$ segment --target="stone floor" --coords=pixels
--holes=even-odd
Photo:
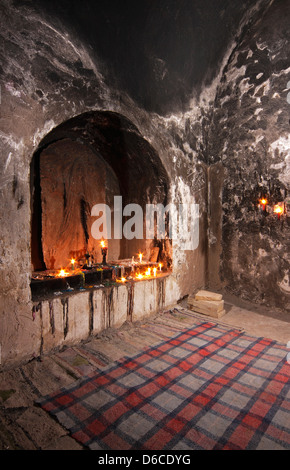
[[[187,309],[186,299],[174,308],[143,320],[142,322],[124,324],[119,330],[111,329],[75,347],[66,348],[51,355],[33,360],[14,369],[0,372],[0,450],[83,450],[82,446],[69,436],[68,432],[44,411],[33,403],[36,399],[71,383],[75,380],[94,370],[102,368],[126,355],[134,355],[142,349],[159,342],[176,334],[181,330],[192,326],[201,319],[209,318],[191,311]],[[263,336],[278,341],[285,345],[290,341],[290,314],[251,304],[229,296],[224,296],[226,313],[221,319],[212,321],[244,330],[255,336]]]

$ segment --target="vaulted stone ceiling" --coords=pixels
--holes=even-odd
[[[209,85],[218,72],[225,56],[240,32],[240,27],[245,16],[250,13],[252,8],[270,2],[253,0],[166,0],[110,0],[104,1],[88,0],[84,2],[77,0],[38,0],[37,2],[16,0],[15,4],[34,9],[59,31],[66,30],[79,39],[90,50],[90,54],[98,64],[102,63],[102,70],[108,82],[124,90],[144,109],[162,114],[185,111],[191,98],[198,96],[204,86]]]

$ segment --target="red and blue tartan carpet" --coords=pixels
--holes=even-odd
[[[290,449],[290,402],[289,379],[290,366],[287,360],[287,348],[271,340],[253,337],[234,329],[228,329],[210,322],[202,323],[152,347],[131,358],[124,358],[103,370],[85,377],[69,386],[43,398],[38,404],[57,419],[70,433],[72,437],[91,449],[118,450],[153,450],[238,449]]]

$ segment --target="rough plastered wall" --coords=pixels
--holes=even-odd
[[[171,185],[170,193],[176,203],[200,203],[200,238],[204,239],[206,227],[205,222],[206,167],[186,151],[176,147],[177,127],[184,124],[177,121],[172,134],[171,119],[167,120],[138,108],[132,99],[123,92],[112,87],[96,62],[91,59],[89,50],[61,24],[52,24],[49,19],[36,13],[27,1],[15,7],[9,0],[3,0],[0,5],[2,22],[0,59],[1,69],[0,162],[1,166],[0,187],[0,224],[1,228],[0,249],[0,332],[1,366],[6,366],[38,355],[43,340],[37,312],[33,311],[30,288],[31,265],[30,242],[31,237],[30,164],[32,157],[43,137],[56,126],[68,119],[90,110],[108,110],[117,112],[133,122],[158,153],[168,174]],[[183,252],[177,245],[173,247],[173,282],[171,286],[171,300],[177,300],[205,283],[204,269],[206,257],[206,247],[203,241],[195,251]]]
[[[265,216],[257,209],[257,198],[263,193],[274,202],[283,201],[290,193],[290,105],[288,97],[290,86],[290,32],[289,28],[290,6],[289,1],[279,0],[273,2],[243,34],[240,42],[233,52],[225,69],[217,93],[209,136],[210,145],[209,156],[211,164],[220,168],[224,178],[223,188],[220,194],[222,205],[222,247],[220,273],[222,284],[239,296],[290,311],[289,244],[290,226],[289,217],[278,220],[272,215]]]

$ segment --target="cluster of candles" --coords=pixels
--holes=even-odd
[[[140,280],[148,278],[152,276],[153,276],[153,278],[157,276],[157,267],[152,267],[154,268],[148,268],[145,273],[136,273],[134,279],[136,280]],[[116,281],[119,282],[125,283],[128,280],[126,279],[128,278],[122,277]],[[159,271],[163,270],[162,269],[162,264],[159,264]],[[128,279],[132,279],[131,275]]]
[[[138,254],[139,260],[139,262],[142,263],[143,254],[141,253]],[[149,267],[146,273],[146,275],[151,275],[151,267],[150,269]],[[158,268],[159,266],[159,271],[163,270],[162,269],[162,263],[159,263]],[[155,267],[153,268],[152,269],[153,269],[153,273],[155,272],[156,275],[157,268]]]
[[[101,248],[101,252],[103,257],[103,264],[106,264],[106,259],[108,248],[104,240],[102,240],[100,244]],[[70,275],[70,273],[64,269],[62,269],[58,272],[57,276],[60,277],[65,277]],[[75,271],[75,269],[76,259],[72,258],[70,261],[70,269],[71,271]]]
[[[135,278],[136,280],[140,280],[148,278],[152,276],[152,277],[156,277],[157,275],[157,268],[155,265],[153,268],[149,267],[147,269],[143,274],[139,272],[135,274]],[[106,259],[108,248],[106,245],[105,241],[102,240],[100,244],[101,248],[101,252],[103,257],[103,263],[107,264],[106,263]],[[66,270],[66,269],[62,269],[58,272],[57,276],[60,277],[65,277],[70,275],[71,273]],[[70,261],[70,267],[71,271],[75,271],[75,269],[76,259],[72,258]],[[143,254],[139,253],[138,255],[139,261],[142,265]],[[116,280],[119,282],[125,283],[127,279],[125,277],[121,277],[121,279]],[[162,263],[158,263],[159,272],[163,271],[162,270]]]
[[[136,272],[136,273],[133,278],[132,273],[128,278],[128,280],[133,279],[138,280],[147,279],[145,278],[153,277],[153,278],[157,276],[157,271],[161,272],[162,270],[162,263],[158,263],[158,269],[157,266],[152,267],[147,267],[147,269],[144,273]],[[119,279],[117,279],[117,282],[125,283],[127,280],[124,276]],[[142,263],[143,255],[144,254],[140,253],[138,255],[139,263],[143,264]]]
[[[57,276],[60,277],[65,277],[69,275],[69,271],[68,273],[65,269],[61,269],[58,273]]]
[[[273,208],[273,213],[277,215],[278,220],[280,219],[281,215],[283,215],[285,211],[284,208],[284,204],[280,205],[281,204],[275,204]],[[259,207],[263,210],[261,211],[266,212],[266,209],[269,203],[267,199],[265,198],[263,198],[259,200]]]

